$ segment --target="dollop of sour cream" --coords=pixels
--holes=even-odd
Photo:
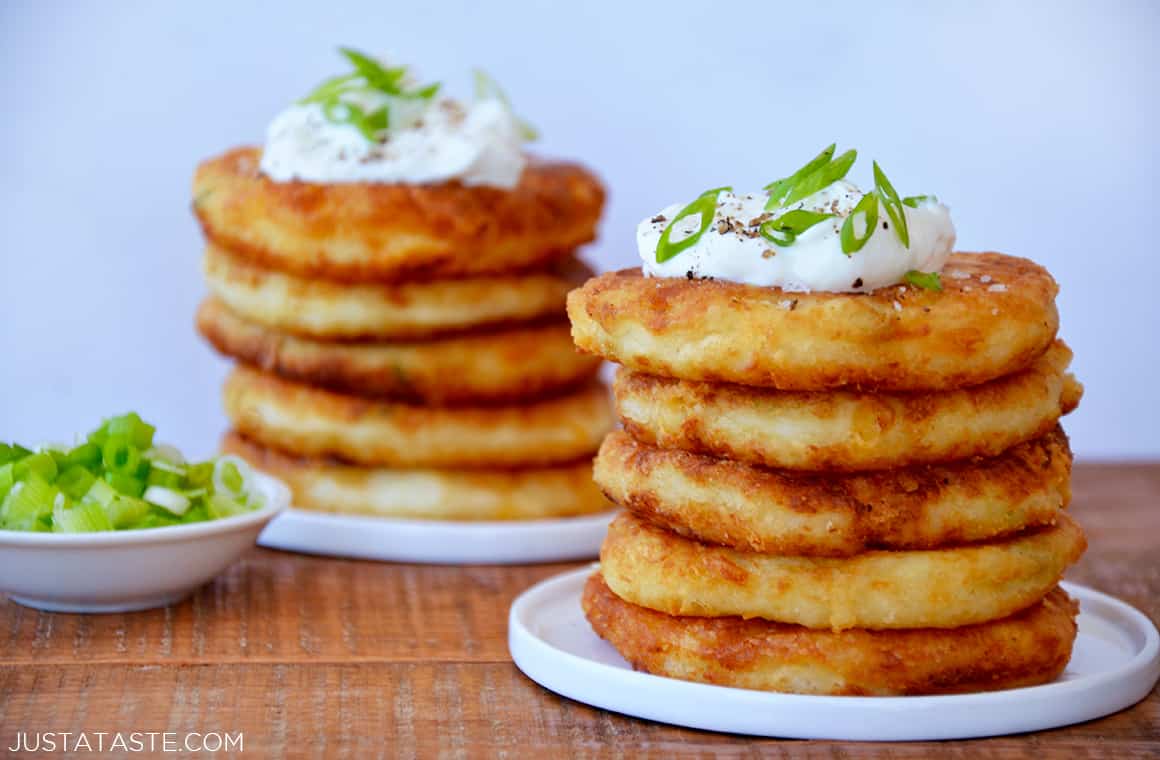
[[[864,292],[902,282],[907,271],[939,272],[953,249],[956,237],[947,207],[935,200],[920,201],[916,207],[903,206],[909,234],[909,246],[904,246],[881,205],[875,232],[860,250],[846,256],[839,240],[842,224],[865,194],[848,181],[838,181],[814,194],[783,208],[766,212],[767,192],[740,195],[721,191],[711,225],[692,246],[664,262],[657,262],[656,251],[662,232],[685,205],[676,203],[638,225],[637,241],[645,275],[663,277],[711,278],[792,291]],[[760,225],[796,208],[835,215],[798,234],[792,245],[778,246],[760,235]],[[670,243],[676,243],[696,233],[702,223],[699,213],[679,220],[670,234]],[[864,226],[856,226],[856,233],[864,232]]]
[[[322,105],[315,103],[294,104],[278,115],[269,126],[260,166],[265,175],[278,182],[297,180],[322,183],[370,182],[415,184],[438,183],[457,180],[466,185],[484,185],[510,189],[518,184],[527,160],[522,147],[521,125],[505,103],[498,99],[485,99],[466,105],[447,97],[425,102],[362,92],[354,102],[369,113],[385,104],[391,109],[392,128],[371,141],[352,124],[337,123],[327,118]]]

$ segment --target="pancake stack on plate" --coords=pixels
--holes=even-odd
[[[194,209],[208,239],[203,266],[211,294],[198,311],[198,330],[222,353],[240,361],[224,386],[225,408],[233,426],[222,448],[284,479],[293,490],[295,507],[325,512],[450,520],[499,520],[573,516],[607,509],[607,502],[591,482],[591,456],[614,421],[605,389],[595,380],[599,361],[575,352],[564,315],[565,294],[590,273],[575,257],[574,249],[593,238],[603,203],[603,189],[593,176],[576,165],[532,161],[513,190],[477,186],[274,182],[259,171],[259,151],[243,147],[203,163],[194,177]]]
[[[1083,389],[1066,370],[1072,354],[1057,338],[1056,284],[1043,267],[1001,254],[954,254],[943,271],[941,292],[899,284],[866,294],[794,293],[727,282],[644,277],[636,270],[602,275],[568,296],[574,337],[581,348],[622,364],[613,390],[625,431],[608,435],[596,459],[595,479],[610,498],[627,509],[614,520],[582,602],[589,621],[635,668],[676,678],[738,687],[810,694],[904,695],[1002,689],[1051,681],[1066,667],[1076,632],[1076,606],[1056,584],[1085,548],[1084,533],[1067,515],[1071,454],[1058,419],[1077,405]]]

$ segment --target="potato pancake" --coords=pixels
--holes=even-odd
[[[995,456],[1010,447],[1050,432],[1060,417],[1078,404],[1083,388],[1066,370],[1073,354],[1058,340],[1027,369],[977,386],[942,392],[908,393],[874,393],[851,391],[809,392],[778,391],[723,384],[683,381],[620,370],[613,388],[618,410],[626,429],[639,441],[664,448],[676,448],[770,467],[805,470],[852,471],[880,469],[982,456]]]
[[[263,265],[303,276],[352,281],[394,281],[472,276],[540,267],[568,256],[575,248],[594,239],[604,200],[604,191],[595,176],[577,164],[532,160],[515,188],[507,189],[450,182],[439,184],[274,182],[259,171],[260,148],[244,146],[203,162],[196,171],[193,184],[193,209],[209,241]]]
[[[1028,260],[994,253],[953,253],[943,271],[941,293],[903,284],[865,293],[791,292],[724,281],[644,277],[638,269],[602,274],[568,296],[568,311],[578,347],[640,372],[681,379],[805,391],[847,387],[886,391],[946,390],[988,381],[1026,367],[1049,346],[1057,333],[1056,283],[1045,269]]]
[[[253,264],[211,243],[206,247],[202,268],[211,291],[235,313],[266,327],[303,336],[332,339],[416,339],[503,324],[550,318],[563,318],[566,294],[592,273],[589,267],[573,257],[565,258],[549,269],[510,274],[404,283],[346,283],[291,275]]]
[[[304,457],[331,457],[366,466],[443,468],[526,467],[569,462],[591,455],[614,422],[605,387],[596,382],[566,395],[523,405],[443,408],[412,405],[340,394],[285,380],[241,365],[230,374],[222,391],[226,413],[236,431],[260,444]]]
[[[976,692],[1022,687],[1050,682],[1061,674],[1068,663],[1077,630],[1078,605],[1056,586],[1043,600],[1009,617],[959,628],[875,631],[852,629],[838,632],[736,617],[703,618],[671,616],[626,602],[612,593],[598,572],[588,580],[582,598],[582,607],[595,632],[610,643],[634,668],[657,675],[724,686],[801,694],[887,696]]]
[[[1086,547],[1085,535],[1064,511],[1059,513],[1054,525],[993,542],[933,550],[872,551],[844,558],[766,555],[700,543],[662,529],[626,511],[615,518],[600,552],[602,573],[611,590],[624,600],[668,614],[708,617],[740,616],[835,630],[849,629],[951,628],[994,620],[1015,613],[1039,601],[1058,583],[1067,567],[1078,559]]]
[[[285,481],[292,491],[295,508],[340,514],[439,520],[523,520],[557,518],[602,512],[612,508],[591,481],[591,466],[588,460],[540,468],[485,471],[467,470],[358,468],[330,460],[298,458],[267,449],[235,433],[228,434],[222,444],[223,452],[240,456],[256,467]]]
[[[211,296],[199,309],[196,322],[202,335],[222,353],[287,378],[343,392],[437,405],[529,400],[584,384],[592,379],[599,368],[599,359],[575,351],[566,323],[545,324],[408,343],[364,342],[329,342],[299,337],[266,328],[236,315],[219,300]]]
[[[1064,431],[1058,426],[1047,435],[1013,447],[997,457],[909,467],[864,474],[805,473],[762,468],[671,449],[659,449],[636,441],[624,432],[612,432],[605,440],[595,461],[594,478],[609,498],[649,521],[690,538],[747,551],[785,555],[848,556],[872,549],[928,549],[992,539],[1053,522],[1070,499],[1071,454]]]

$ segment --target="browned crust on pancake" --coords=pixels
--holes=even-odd
[[[626,430],[640,441],[664,448],[676,448],[770,467],[817,471],[855,471],[895,468],[912,464],[942,462],[977,456],[994,456],[1012,446],[1045,434],[1055,427],[1060,416],[1077,406],[1083,387],[1066,371],[1072,352],[1059,340],[1025,370],[975,386],[942,392],[878,393],[851,391],[809,392],[780,391],[725,384],[683,381],[620,370],[613,388],[618,411]]]
[[[532,160],[514,189],[462,185],[458,182],[426,185],[371,183],[316,184],[298,181],[274,182],[259,171],[260,148],[240,147],[200,164],[193,181],[193,209],[207,237],[221,246],[269,267],[303,275],[333,279],[393,281],[477,275],[538,267],[560,258],[593,238],[605,197],[596,176],[577,164]]]
[[[581,605],[595,632],[610,643],[635,669],[663,676],[723,686],[808,694],[880,696],[977,692],[1021,687],[1050,682],[1061,674],[1069,661],[1077,630],[1078,605],[1056,586],[1043,600],[1007,619],[953,629],[922,629],[887,631],[848,630],[837,633],[738,617],[706,618],[671,616],[628,603],[612,593],[598,572],[586,582]]]
[[[211,243],[206,248],[202,266],[211,292],[241,317],[279,331],[310,337],[347,340],[356,339],[415,340],[547,318],[563,320],[567,292],[592,275],[590,267],[572,256],[555,262],[551,268],[517,273],[417,282],[387,283],[370,282],[352,283],[300,277],[256,265]]]
[[[334,460],[296,457],[261,446],[232,430],[222,441],[222,452],[242,457],[256,468],[282,479],[292,490],[295,508],[331,513],[400,518],[470,521],[551,519],[604,512],[612,507],[591,481],[591,465],[587,459],[545,467],[479,471],[471,470],[390,469],[353,467]]]
[[[864,474],[804,473],[763,468],[676,450],[662,449],[642,444],[623,432],[612,432],[605,440],[595,461],[594,478],[609,498],[652,523],[690,538],[749,551],[782,555],[848,556],[872,549],[930,549],[997,538],[1031,527],[1050,524],[1070,499],[1071,452],[1063,429],[1058,426],[1044,437],[1021,444],[997,456],[930,466],[923,465]]]
[[[237,431],[260,444],[304,457],[332,457],[363,466],[446,468],[456,469],[530,467],[573,461],[591,454],[612,426],[613,418],[605,388],[596,382],[564,395],[521,405],[480,406],[441,408],[340,394],[283,379],[240,364],[228,377],[222,393],[227,416]]]
[[[984,382],[1024,368],[1050,345],[1059,327],[1054,299],[1058,288],[1047,270],[1028,260],[996,253],[954,253],[944,269],[942,293],[909,286],[890,286],[867,294],[796,293],[723,281],[643,277],[638,269],[602,274],[569,295],[568,310],[577,346],[640,372],[697,381],[728,383],[802,391],[850,387],[872,390],[944,390]],[[954,272],[970,274],[969,279],[956,279]]]
[[[949,628],[989,621],[1011,615],[1035,603],[1060,581],[1066,568],[1077,560],[1087,546],[1083,532],[1066,512],[1059,512],[1055,524],[989,542],[929,550],[893,551],[876,550],[842,558],[787,556],[753,553],[693,541],[651,524],[627,511],[613,519],[600,552],[603,576],[611,589],[624,600],[668,614],[708,617],[753,617],[823,629],[868,628],[872,629]]]
[[[199,307],[196,324],[202,335],[222,353],[288,378],[348,393],[436,405],[528,401],[576,387],[590,381],[599,369],[599,359],[577,353],[573,346],[566,323],[521,327],[413,343],[357,342],[330,342],[298,337],[262,327],[231,312],[221,301],[211,296]]]

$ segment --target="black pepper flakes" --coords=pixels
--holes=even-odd
[[[852,288],[861,288],[863,285],[863,279],[859,277],[852,284]]]

